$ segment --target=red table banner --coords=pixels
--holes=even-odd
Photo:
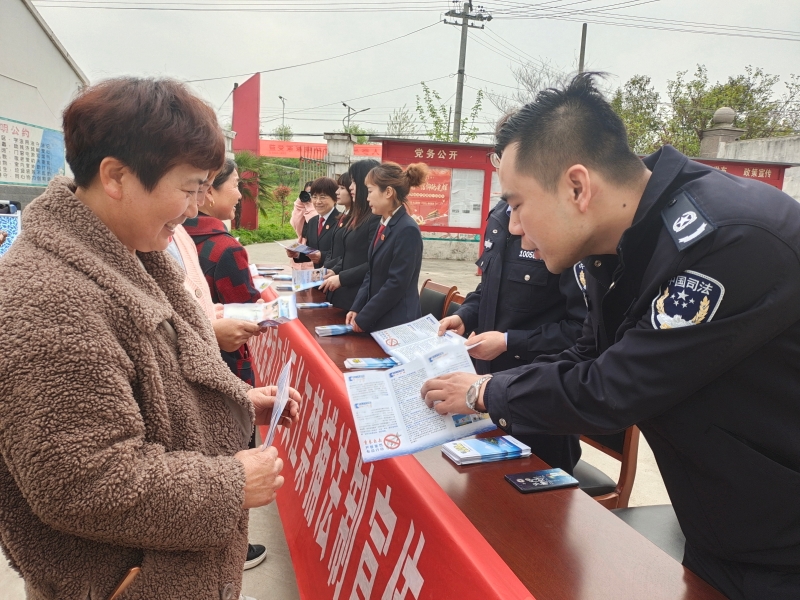
[[[372,599],[385,600],[463,598],[534,600],[532,596],[501,558],[412,455],[365,464],[362,460],[342,374],[299,320],[274,328],[249,343],[260,385],[274,385],[283,364],[292,359],[291,385],[303,395],[299,424],[291,429],[280,428],[275,443],[284,462],[285,485],[278,493],[278,507],[295,569],[300,596],[305,600]],[[265,301],[275,298],[273,290],[264,291]]]

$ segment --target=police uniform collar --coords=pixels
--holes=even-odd
[[[622,260],[626,269],[643,270],[649,262],[652,252],[650,245],[654,248],[658,230],[661,226],[661,211],[669,201],[673,192],[679,187],[675,180],[689,159],[671,146],[665,146],[656,152],[646,157],[643,161],[651,174],[641,198],[631,226],[624,232],[617,247],[617,255],[599,256],[590,256],[583,260],[586,270],[608,289],[614,279],[614,272]],[[625,249],[636,248],[626,254]]]

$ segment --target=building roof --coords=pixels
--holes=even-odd
[[[58,39],[41,15],[33,5],[30,0],[21,0],[26,7],[49,38],[75,73],[83,83],[85,85],[89,85],[89,80]]]

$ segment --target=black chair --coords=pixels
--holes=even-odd
[[[465,297],[458,292],[454,293],[445,307],[445,317],[453,316],[455,313],[461,306],[465,300]]]
[[[610,511],[677,561],[682,562],[684,554],[685,538],[672,505],[668,504],[614,509]]]
[[[581,440],[621,462],[619,478],[616,482],[597,468],[582,460],[577,463],[574,470],[574,476],[579,482],[579,487],[605,507],[610,509],[627,508],[635,477],[638,453],[639,431],[635,425],[623,431],[610,435],[601,435],[581,436]]]
[[[429,279],[424,282],[420,295],[420,305],[422,316],[431,314],[438,320],[442,319],[445,314],[445,307],[457,290],[456,286],[448,287],[434,282]]]

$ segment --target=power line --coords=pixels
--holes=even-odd
[[[437,20],[436,22],[403,35],[359,49],[330,57],[293,65],[247,73],[232,75],[199,79],[187,80],[188,83],[192,83],[210,81],[249,76],[255,73],[268,73],[286,70],[320,63],[347,56],[390,43],[397,40],[405,38],[434,26],[441,22]]]

